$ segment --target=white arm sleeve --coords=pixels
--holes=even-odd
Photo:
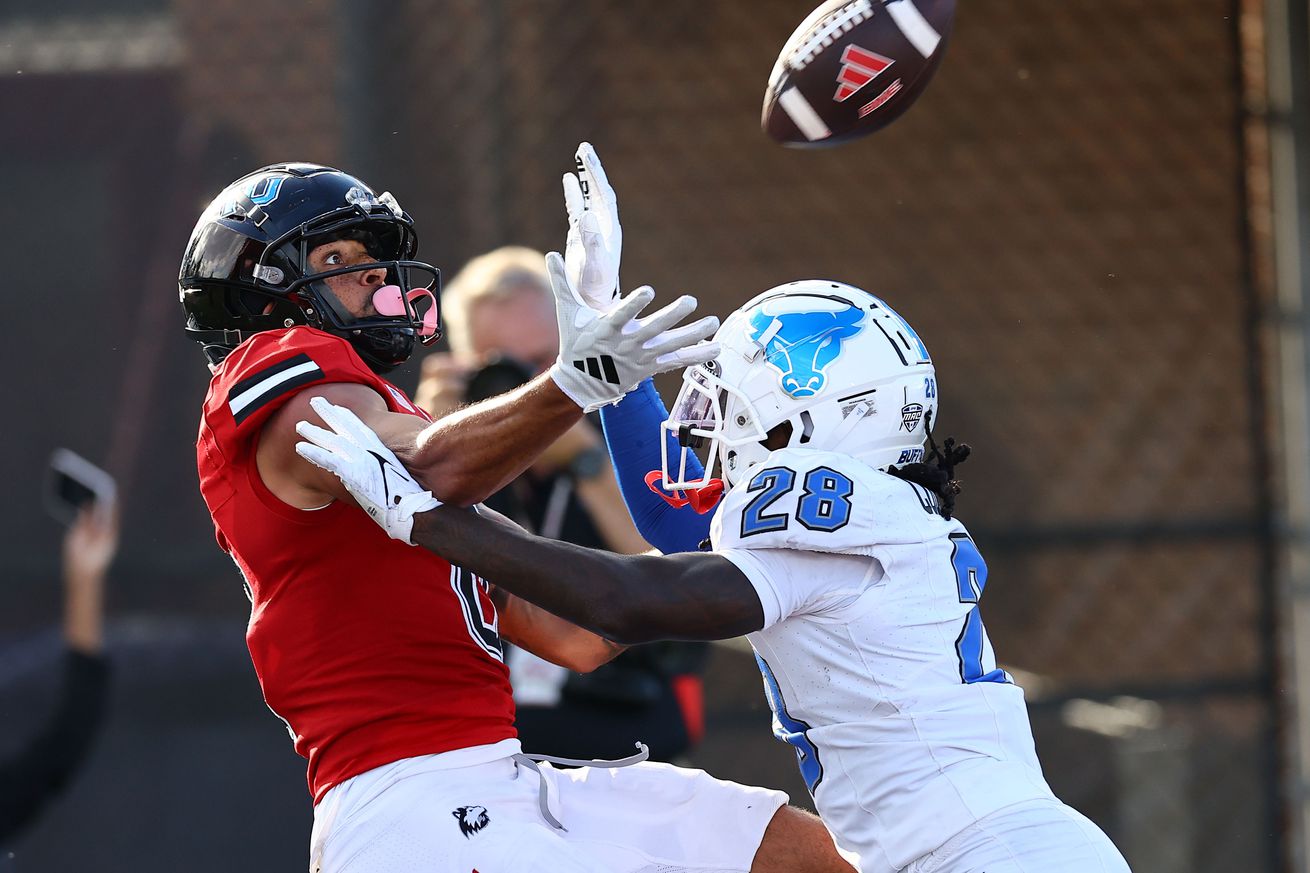
[[[727,549],[716,552],[729,560],[747,577],[759,597],[764,613],[763,630],[794,615],[809,614],[830,608],[837,602],[843,602],[857,594],[866,580],[870,559],[865,557],[820,553],[789,549]]]

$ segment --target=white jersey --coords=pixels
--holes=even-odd
[[[775,451],[726,497],[712,522],[711,545],[741,569],[757,590],[766,615],[763,629],[748,636],[759,661],[778,737],[793,745],[818,809],[841,848],[860,855],[862,873],[899,870],[992,812],[1024,801],[1053,798],[1037,759],[1022,690],[997,665],[977,608],[987,580],[986,566],[962,523],[942,518],[934,494],[841,454],[792,448]]]

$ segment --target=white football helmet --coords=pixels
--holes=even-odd
[[[805,280],[782,285],[760,294],[727,318],[714,338],[723,345],[719,359],[684,371],[684,385],[664,426],[682,449],[671,459],[667,439],[662,440],[664,489],[697,489],[709,484],[717,460],[728,488],[742,480],[746,471],[770,454],[762,443],[773,428],[787,421],[792,426],[788,445],[847,453],[876,468],[922,461],[928,420],[936,418],[937,392],[934,367],[925,346],[911,326],[882,300],[853,286],[824,280]],[[704,477],[687,482],[688,454],[706,447]]]

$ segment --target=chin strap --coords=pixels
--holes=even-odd
[[[651,470],[645,477],[646,484],[651,491],[658,495],[674,508],[682,508],[690,505],[697,514],[706,514],[715,508],[725,492],[723,480],[719,478],[711,478],[704,487],[697,489],[676,490],[671,493],[664,490],[660,484],[664,477],[663,470]]]

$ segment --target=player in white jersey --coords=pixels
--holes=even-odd
[[[805,780],[837,844],[866,873],[1123,873],[1128,865],[1101,830],[1053,796],[1040,771],[1022,690],[998,667],[979,612],[988,569],[962,522],[953,518],[954,468],[968,453],[948,440],[939,451],[930,434],[937,407],[936,374],[924,344],[908,323],[877,297],[840,283],[809,281],[778,287],[752,300],[726,320],[716,337],[724,350],[717,361],[689,369],[660,449],[665,488],[707,488],[716,464],[722,467],[727,491],[710,524],[711,551],[663,556],[617,556],[548,541],[455,507],[440,507],[414,485],[392,479],[372,455],[380,446],[365,427],[334,409],[319,410],[337,433],[305,426],[304,456],[334,471],[392,535],[434,550],[514,593],[622,644],[659,638],[712,639],[747,633],[758,657],[778,736],[795,747]],[[704,470],[692,449],[705,448]]]

